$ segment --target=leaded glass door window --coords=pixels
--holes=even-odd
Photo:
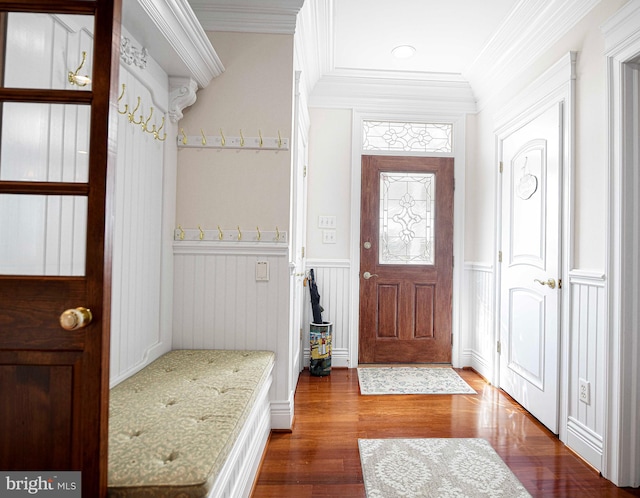
[[[434,265],[433,249],[434,245],[435,197],[435,173],[381,172],[380,177],[379,264],[426,265]]]

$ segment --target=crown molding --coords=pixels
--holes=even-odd
[[[340,69],[325,75],[317,82],[308,102],[311,107],[331,107],[354,108],[361,110],[382,110],[411,112],[415,111],[426,112],[448,112],[471,113],[476,111],[476,103],[469,83],[457,74],[384,71],[369,71]]]
[[[633,46],[637,39],[640,38],[640,31],[637,30],[637,26],[640,25],[640,1],[635,0],[628,3],[624,6],[601,26],[601,30],[603,34],[605,43],[605,53],[609,56],[617,55],[617,53],[626,50],[628,46]]]
[[[295,67],[302,71],[301,83],[307,96],[311,93],[318,80],[325,74],[333,70],[334,39],[333,34],[333,0],[306,0],[298,15],[294,41]]]
[[[509,81],[522,72],[570,30],[602,0],[520,0],[513,9],[464,75],[471,85],[478,100],[478,108],[482,109],[487,101],[499,94]]]
[[[262,0],[245,0],[241,1],[227,0],[191,0],[191,5],[203,28],[207,31],[226,31],[283,34],[291,34],[295,32],[297,15],[303,4],[304,0],[271,0],[267,3]]]
[[[206,87],[214,77],[218,76],[224,71],[224,67],[189,4],[186,0],[128,0],[123,3],[123,25],[148,49],[149,53],[170,76],[193,78],[200,87]]]

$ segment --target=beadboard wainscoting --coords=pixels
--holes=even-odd
[[[350,353],[350,311],[349,307],[350,295],[350,273],[351,265],[349,260],[333,260],[307,259],[306,266],[308,270],[313,269],[320,297],[320,303],[324,310],[322,314],[323,321],[332,322],[332,367],[355,367],[358,365],[350,365],[349,357]],[[308,367],[310,355],[309,327],[305,326],[303,330],[303,342],[304,366]],[[313,321],[309,291],[307,285],[305,295],[308,304],[304,306],[303,323],[308,324]]]
[[[163,133],[171,134],[176,126],[167,119],[169,95],[168,77],[156,61],[148,57],[144,69],[122,62],[120,66],[121,98],[119,102],[117,153],[113,229],[111,319],[110,386],[114,386],[171,349],[171,324],[166,310],[171,308],[171,265],[172,261],[170,232],[166,231],[167,219],[167,208],[174,209],[174,195],[166,193],[175,190],[176,151],[173,143],[154,136],[149,130],[163,126]],[[123,27],[122,38],[135,47],[141,46]]]
[[[494,382],[493,376],[494,368],[493,361],[496,341],[494,337],[494,281],[493,266],[486,264],[469,262],[464,265],[464,287],[462,300],[461,325],[461,345],[462,365],[471,367],[487,379]]]
[[[287,243],[246,242],[175,241],[174,246],[174,268],[173,349],[206,349],[267,350],[275,352],[274,382],[271,391],[272,428],[290,429],[293,412],[293,388],[290,384],[291,354],[291,340],[289,332],[290,274]],[[256,280],[256,266],[259,261],[268,263],[268,280]]]
[[[605,320],[606,309],[605,286],[605,277],[601,274],[578,270],[574,270],[569,273],[570,294],[569,380],[568,387],[567,439],[566,444],[597,469],[602,470],[603,444],[603,437],[605,433],[605,400],[606,364],[605,355],[606,351]]]

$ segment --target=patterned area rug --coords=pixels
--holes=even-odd
[[[362,439],[358,440],[366,494],[367,498],[460,497],[491,497],[518,498],[531,496],[486,440],[482,439]]]
[[[453,369],[440,367],[368,367],[366,368],[358,368],[358,373],[361,395],[400,394],[477,394]]]

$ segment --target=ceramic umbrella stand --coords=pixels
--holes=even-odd
[[[309,270],[309,279],[308,279],[310,294],[313,317],[313,321],[310,325],[310,373],[314,376],[325,376],[330,374],[331,370],[332,328],[332,323],[323,321],[322,316],[323,307],[320,304],[320,297],[315,278],[314,269]]]

